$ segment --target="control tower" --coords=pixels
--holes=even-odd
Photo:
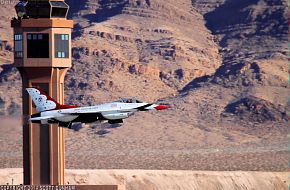
[[[64,78],[67,71],[71,66],[71,33],[73,26],[73,21],[66,19],[69,7],[63,0],[21,0],[15,7],[18,17],[11,20],[11,25],[14,30],[14,65],[20,72],[22,79],[23,115],[26,116],[36,113],[35,107],[25,90],[28,87],[37,87],[48,93],[52,97],[61,103],[64,101]],[[64,184],[64,169],[65,165],[64,158],[64,129],[54,125],[33,124],[28,122],[26,117],[23,122],[23,158],[24,180],[24,185],[38,185],[43,184],[60,185]]]

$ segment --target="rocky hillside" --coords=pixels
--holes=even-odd
[[[184,1],[177,3],[173,1],[162,2],[156,1],[117,1],[87,1],[78,6],[86,7],[72,16],[75,20],[80,21],[77,25],[80,29],[75,32],[74,43],[76,47],[73,50],[75,64],[67,78],[68,83],[67,90],[71,90],[75,93],[79,93],[79,89],[75,92],[76,87],[89,92],[94,91],[92,99],[99,100],[102,92],[97,92],[101,89],[105,92],[104,96],[108,98],[108,93],[116,97],[121,96],[136,96],[142,99],[149,101],[175,94],[180,89],[187,83],[194,78],[213,74],[221,63],[221,59],[218,53],[218,45],[213,41],[213,37],[204,25],[203,17],[192,8],[190,2]],[[72,73],[77,70],[81,70],[85,77],[81,76],[77,76]],[[82,67],[85,63],[86,67]]]
[[[66,100],[70,103],[76,103],[80,104],[93,103],[109,100],[123,96],[134,96],[148,101],[152,101],[174,94],[188,82],[194,78],[213,74],[221,64],[221,59],[218,53],[218,47],[209,31],[206,27],[202,15],[196,12],[189,1],[170,2],[154,1],[84,1],[80,2],[68,1],[71,6],[70,16],[76,21],[73,40],[74,44],[73,52],[74,60],[73,68],[69,72],[66,79],[66,89],[69,96]],[[2,95],[4,112],[8,112],[9,104],[15,103],[19,105],[19,96],[14,93],[13,100],[9,100]],[[7,22],[3,24],[5,28],[4,33],[12,34]],[[86,94],[86,100],[82,101],[82,95]],[[82,75],[76,75],[76,71]]]
[[[75,29],[73,35],[73,67],[69,72],[66,78],[67,103],[91,104],[124,96],[136,96],[141,99],[152,101],[167,97],[179,98],[178,94],[190,94],[191,89],[208,84],[220,85],[233,88],[243,96],[248,93],[259,96],[267,89],[267,97],[263,95],[263,99],[273,102],[282,97],[279,103],[287,104],[284,100],[287,84],[287,67],[286,63],[288,25],[287,20],[286,1],[257,0],[239,1],[210,0],[206,1],[193,0],[192,2],[186,0],[180,1],[152,1],[138,0],[108,1],[94,0],[78,2],[68,0],[71,8],[69,17],[75,20]],[[1,51],[2,65],[0,76],[1,84],[1,103],[2,113],[19,113],[18,109],[20,105],[19,76],[9,63],[11,59],[11,52],[9,48]],[[14,5],[6,3],[2,8],[1,25],[1,39],[11,44],[11,38],[12,32],[9,26],[9,20],[13,15],[7,13]],[[281,91],[277,96],[277,90]]]
[[[288,38],[287,1],[273,1],[269,0],[245,1],[217,1],[213,0],[208,3],[197,1],[193,3],[197,8],[204,7],[200,9],[204,16],[207,28],[210,29],[216,38],[219,45],[219,52],[223,60],[222,66],[216,70],[215,74],[203,80],[212,84],[217,84],[227,88],[234,88],[240,90],[240,94],[237,99],[232,102],[238,101],[249,96],[251,100],[251,95],[262,98],[270,104],[272,103],[284,107],[287,111],[287,95],[288,77],[287,56],[288,48],[287,44]],[[194,80],[193,84],[198,83],[201,85],[199,80]],[[215,4],[216,8],[212,9]]]

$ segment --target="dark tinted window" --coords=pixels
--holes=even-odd
[[[28,2],[25,7],[26,8],[26,12],[29,17],[34,18],[49,18],[50,16],[50,9],[51,9],[50,5],[48,1],[28,1]]]
[[[61,8],[53,7],[52,10],[51,17],[55,17],[64,18],[66,17],[67,9],[65,8]]]
[[[53,7],[57,7],[68,8],[68,6],[65,2],[57,1],[50,1],[51,6]]]
[[[49,34],[39,33],[29,33],[31,34],[27,34],[27,58],[49,58]]]
[[[69,56],[69,35],[67,34],[55,34],[55,57],[58,58],[68,58]]]
[[[23,41],[22,34],[15,34],[14,37],[14,54],[15,58],[22,58],[23,56],[23,47],[22,49]]]
[[[69,7],[65,2],[57,1],[51,1],[50,4],[52,8],[51,17],[56,17],[65,18]]]

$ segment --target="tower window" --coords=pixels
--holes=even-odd
[[[69,6],[64,2],[58,1],[50,1],[50,4],[52,8],[51,9],[51,17],[57,17],[64,18],[66,17]]]
[[[57,56],[55,57],[60,58],[65,58],[65,52],[57,52]]]
[[[55,57],[58,58],[69,58],[69,35],[67,34],[55,34]]]
[[[14,54],[15,58],[22,58],[23,56],[23,39],[22,34],[15,34],[14,37]]]
[[[27,35],[27,57],[30,58],[49,58],[49,34],[41,33],[30,33],[28,34]]]

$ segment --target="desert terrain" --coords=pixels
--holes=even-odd
[[[156,128],[153,133],[148,126],[124,126],[118,127],[105,124],[93,126],[86,126],[78,131],[66,129],[65,134],[65,141],[66,169],[137,169],[180,170],[198,170],[221,171],[234,171],[238,170],[247,171],[279,171],[284,172],[288,171],[288,161],[289,155],[287,143],[283,136],[268,132],[267,137],[274,142],[269,143],[266,139],[262,139],[257,136],[236,131],[235,133],[226,133],[224,129],[218,128],[205,134],[199,129],[192,129],[180,128],[172,126],[166,128],[166,126]],[[0,142],[3,144],[0,148],[0,164],[1,168],[17,168],[22,167],[22,141],[21,118],[1,117],[1,128]],[[143,120],[150,119],[150,114]],[[228,141],[224,140],[227,135]]]
[[[75,185],[124,185],[127,190],[175,190],[179,189],[186,190],[204,189],[211,190],[229,190],[252,189],[275,190],[287,190],[287,184],[288,176],[286,172],[253,172],[235,171],[221,172],[199,171],[191,171],[145,170],[65,170],[66,180],[65,178],[66,184]],[[22,181],[22,169],[7,169],[6,170],[0,169],[0,184],[12,183],[13,178],[13,184],[20,184]]]
[[[258,171],[247,173],[248,177],[242,178],[236,189],[263,189],[262,185],[279,189],[287,188],[276,184],[284,184],[285,174],[289,169],[288,129],[289,123],[288,50],[288,27],[287,0],[208,0],[204,1],[196,0],[165,1],[159,0],[88,0],[82,1],[66,0],[71,7],[69,17],[75,21],[73,33],[73,66],[68,72],[65,79],[65,103],[76,105],[92,105],[115,100],[121,97],[134,97],[149,102],[165,103],[170,105],[170,109],[160,112],[138,113],[126,120],[123,125],[92,124],[70,130],[66,129],[66,168],[73,172],[76,169],[174,170],[190,172],[188,180],[198,171]],[[22,168],[22,136],[21,121],[29,116],[21,116],[21,79],[19,73],[11,64],[13,60],[13,40],[9,20],[15,15],[12,4],[0,5],[0,41],[6,40],[8,45],[0,51],[0,168]],[[232,179],[224,176],[241,175],[244,172],[220,172],[224,179]],[[268,179],[278,171],[279,180],[268,185]],[[249,187],[254,183],[247,181],[261,177],[261,186]],[[215,181],[217,189],[223,189],[217,176]],[[189,189],[198,188],[193,181]],[[213,172],[205,174],[211,176],[217,174]],[[129,177],[130,172],[122,175]],[[181,186],[174,189],[186,189]],[[169,175],[175,175],[173,170]],[[142,172],[137,175],[145,176]]]

